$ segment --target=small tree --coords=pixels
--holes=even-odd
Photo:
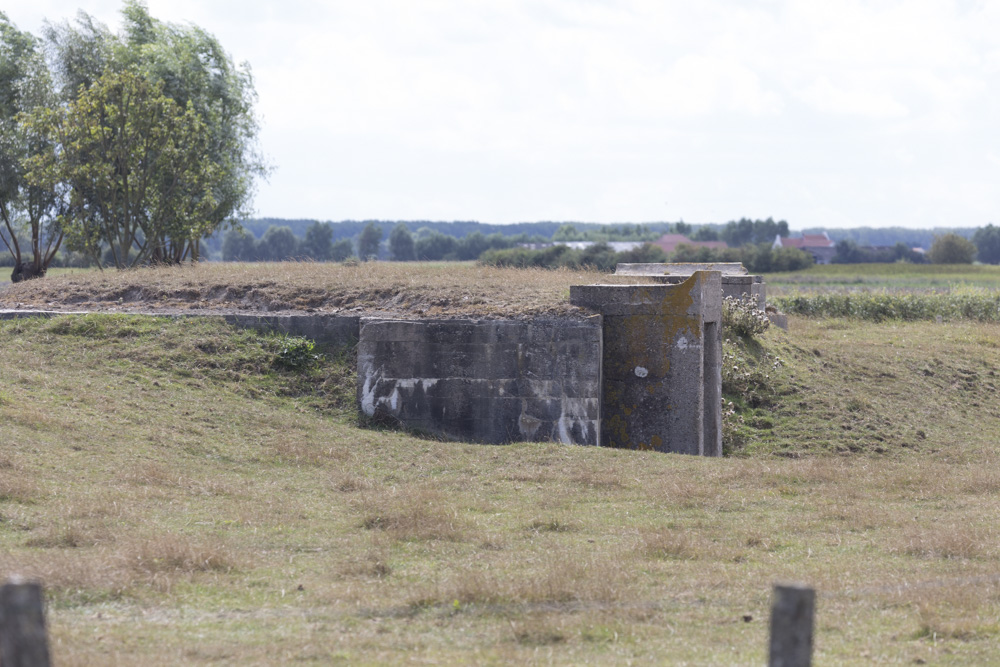
[[[719,235],[717,230],[704,224],[696,230],[690,237],[691,240],[696,241],[719,241]]]
[[[685,236],[691,233],[693,229],[693,224],[685,223],[682,219],[671,226],[671,232],[676,234],[685,235]]]
[[[978,260],[985,263],[994,264],[1000,263],[1000,227],[995,227],[992,223],[985,227],[977,229],[972,239],[977,249],[977,256]]]
[[[416,258],[422,261],[431,260],[429,261],[441,260],[456,252],[458,241],[454,237],[435,231],[430,231],[430,233],[419,238],[416,242],[415,246]]]
[[[401,222],[391,232],[389,238],[389,245],[392,256],[395,261],[413,261],[415,258],[415,244],[412,236],[405,224]]]
[[[617,262],[622,263],[661,263],[667,261],[667,255],[661,247],[648,243],[644,243],[643,245],[635,249],[623,252],[618,255]]]
[[[333,241],[332,243],[333,229],[329,223],[321,223],[317,221],[307,228],[301,247],[303,254],[318,261],[330,261],[332,257]]]
[[[361,261],[367,261],[370,259],[377,259],[379,246],[383,233],[380,227],[375,222],[369,222],[363,229],[359,237],[358,244],[358,251]]]
[[[476,259],[491,246],[486,237],[480,232],[474,232],[459,240],[456,250],[456,254],[459,260],[472,260]]]
[[[224,261],[254,261],[257,257],[256,242],[253,236],[241,229],[229,229],[223,238],[222,249],[222,256]]]
[[[936,236],[932,245],[927,254],[933,264],[971,264],[976,254],[976,246],[969,240],[954,233],[949,233],[941,236]]]
[[[284,261],[292,259],[298,254],[299,242],[289,226],[270,226],[258,243],[258,257],[266,261]]]
[[[604,271],[609,272],[614,270],[617,264],[618,254],[606,243],[601,242],[590,246],[583,250],[581,254],[580,261],[581,266],[589,267],[599,271]]]
[[[339,262],[346,260],[353,255],[353,245],[349,239],[341,239],[333,244],[331,248],[331,257],[332,261]]]
[[[577,241],[585,240],[585,236],[578,231],[574,225],[570,224],[562,224],[552,236],[552,240],[556,242]]]

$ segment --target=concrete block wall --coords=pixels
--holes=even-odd
[[[619,275],[641,276],[651,278],[660,283],[678,285],[684,282],[697,271],[717,271],[721,273],[722,296],[740,299],[745,295],[755,302],[761,311],[766,310],[766,288],[762,275],[750,275],[740,262],[733,263],[621,263],[617,265],[615,273]]]
[[[450,438],[488,443],[519,441],[555,441],[571,444],[596,445],[599,441],[601,352],[601,327],[597,317],[590,321],[572,320],[491,321],[462,320],[441,321],[362,320],[358,346],[358,402],[363,413],[371,417],[387,417],[409,427]]]
[[[601,443],[606,446],[721,457],[721,318],[722,304],[721,273],[717,271],[699,271],[679,285],[592,285],[571,287],[571,303],[601,312],[603,321]]]

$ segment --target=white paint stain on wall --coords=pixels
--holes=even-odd
[[[413,391],[418,385],[426,392],[438,382],[438,378],[399,378],[391,380],[393,387],[392,393],[386,396],[377,396],[378,390],[383,381],[382,368],[366,372],[361,394],[361,410],[368,416],[373,416],[379,406],[386,407],[394,414],[398,411],[400,400],[405,400],[409,397],[402,396],[401,389],[412,395]]]
[[[595,412],[593,404],[597,399],[577,398],[571,398],[563,396],[561,400],[561,413],[556,430],[559,442],[566,444],[579,444],[578,440],[572,436],[574,427],[578,427],[582,442],[586,443],[589,439],[592,427],[596,432],[597,422],[586,416]]]

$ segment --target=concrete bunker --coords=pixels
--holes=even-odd
[[[601,445],[721,457],[721,316],[722,306],[721,273],[717,271],[697,271],[683,283],[676,285],[603,285],[575,286],[571,288],[571,303],[601,312],[604,344],[602,350]]]
[[[599,316],[583,320],[479,321],[362,320],[358,348],[358,401],[361,412],[371,417],[390,419],[402,425],[451,438],[490,443],[538,440],[715,456],[721,455],[721,272],[701,270],[679,285],[596,285],[571,287],[571,303],[598,311]]]
[[[721,273],[701,271],[679,285],[599,285],[571,287],[571,302],[599,312],[593,317],[516,320],[391,320],[322,314],[300,315],[222,315],[232,325],[304,336],[331,345],[357,345],[357,405],[364,415],[389,418],[402,426],[458,440],[492,443],[519,441],[555,441],[569,444],[600,445],[714,456],[721,454]],[[87,313],[16,310],[0,312],[0,319]]]
[[[721,273],[721,287],[723,297],[743,298],[744,294],[757,304],[758,308],[763,312],[766,308],[766,288],[762,275],[750,275],[741,262],[720,262],[716,263],[622,263],[617,265],[615,275],[643,276],[667,284],[681,284],[697,271],[717,271]]]

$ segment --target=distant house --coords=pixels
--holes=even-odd
[[[835,244],[829,237],[826,232],[819,234],[805,234],[801,237],[795,238],[777,236],[773,244],[772,248],[790,247],[797,248],[811,254],[816,264],[829,264],[836,253]]]
[[[723,241],[694,241],[681,234],[670,233],[662,235],[658,240],[652,242],[652,244],[661,248],[668,256],[675,251],[678,246],[683,244],[698,247],[702,247],[714,249],[723,249],[728,248],[728,244]]]

